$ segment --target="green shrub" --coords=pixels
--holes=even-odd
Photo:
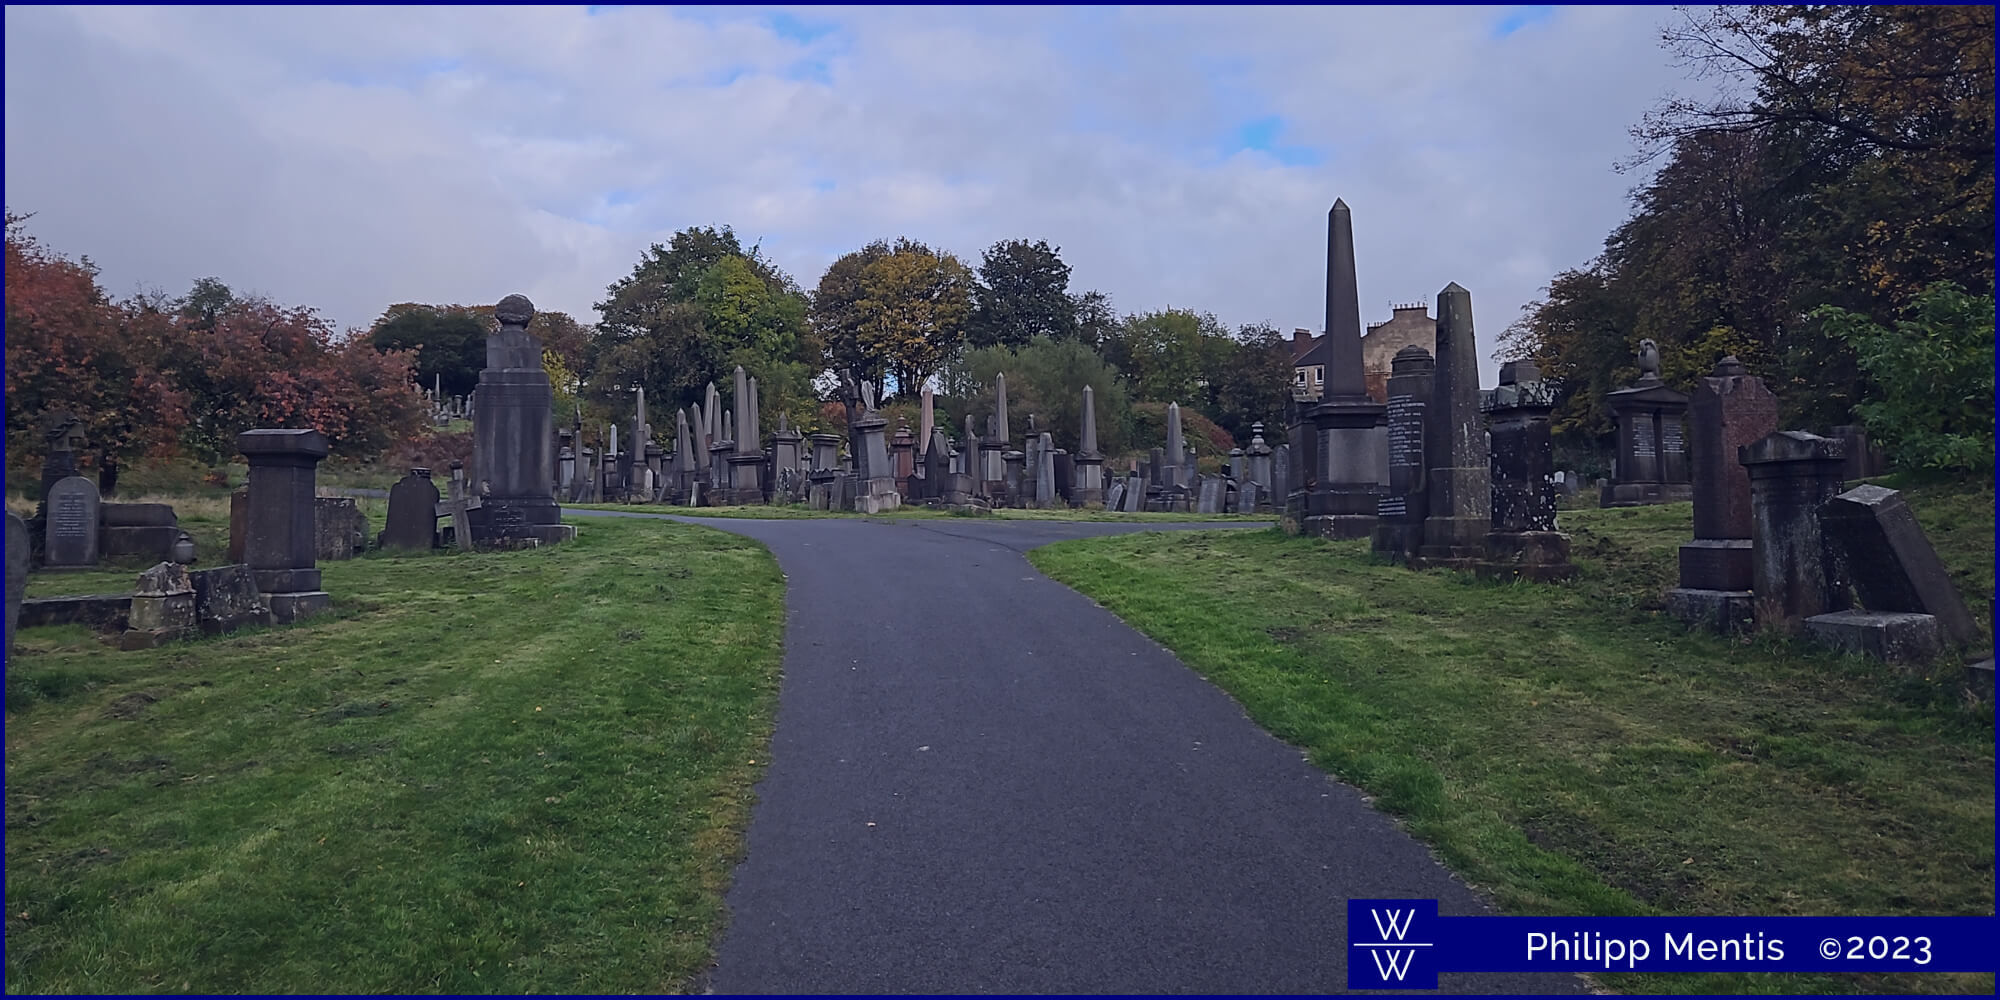
[[[1854,409],[1872,437],[1883,445],[1898,468],[1931,473],[1990,473],[1994,467],[1995,299],[1990,295],[1972,295],[1950,282],[1934,283],[1908,305],[1892,331],[1859,314],[1825,305],[1810,314],[1855,350],[1865,371],[1879,389],[1875,398],[1862,401]]]

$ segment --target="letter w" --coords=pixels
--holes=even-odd
[[[1378,949],[1370,953],[1377,967],[1381,981],[1401,981],[1409,971],[1416,953],[1415,949]]]
[[[1388,917],[1386,924],[1383,915],[1384,911],[1374,909],[1370,911],[1378,930],[1379,940],[1386,942],[1392,940],[1401,941],[1411,928],[1416,912],[1414,908],[1408,911],[1392,910],[1387,911]]]

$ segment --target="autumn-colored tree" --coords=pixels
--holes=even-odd
[[[159,361],[172,326],[120,308],[105,297],[89,259],[72,260],[41,243],[23,228],[28,217],[8,210],[5,219],[5,391],[9,465],[38,466],[46,448],[40,430],[44,417],[54,411],[68,411],[81,420],[88,444],[84,458],[109,474],[108,489],[121,462],[171,451],[188,416],[188,397],[160,370]]]
[[[881,240],[837,259],[824,274],[812,298],[810,320],[824,347],[824,365],[837,371],[852,369],[883,385],[883,394],[914,395],[958,351],[972,314],[973,272],[953,255],[907,239],[899,239],[892,245]]]
[[[1039,335],[1057,339],[1074,337],[1077,330],[1076,308],[1067,291],[1071,269],[1047,242],[1018,239],[998,242],[985,250],[974,287],[975,306],[967,327],[967,344],[974,347],[1023,345]]]

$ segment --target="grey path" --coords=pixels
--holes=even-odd
[[[710,984],[716,993],[979,992],[1336,992],[1345,988],[1345,900],[1350,897],[1439,898],[1441,914],[1479,914],[1485,908],[1411,837],[1249,720],[1234,701],[1107,611],[1033,570],[1021,553],[1051,541],[1164,527],[1075,521],[699,520],[768,545],[788,578],[786,655],[771,765],[759,786],[746,855],[726,900],[732,913]],[[1473,992],[1583,992],[1575,976],[1445,975],[1444,989]]]

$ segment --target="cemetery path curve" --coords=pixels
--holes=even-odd
[[[763,520],[675,518],[762,541],[788,578],[786,651],[771,763],[758,787],[746,854],[726,898],[731,914],[709,985],[714,993],[1146,992],[1319,993],[1346,989],[1345,903],[1348,898],[1437,898],[1442,916],[1491,912],[1414,838],[1249,719],[1230,697],[1094,602],[1038,573],[1021,553],[1052,541],[1142,530],[1216,528],[1228,525],[988,520],[793,519]],[[1571,974],[1443,974],[1446,992],[1581,993],[1587,984]]]

